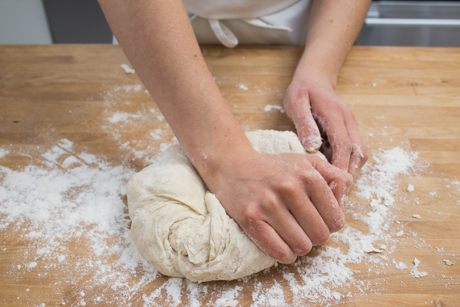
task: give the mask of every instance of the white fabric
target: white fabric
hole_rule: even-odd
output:
[[[198,42],[202,44],[222,44],[230,48],[235,47],[238,43],[247,44],[284,44],[305,45],[310,5],[310,0],[267,0],[263,1],[251,0],[218,1],[214,0],[184,0],[184,4],[189,14]]]
[[[227,47],[231,48],[235,47],[238,43],[237,39],[234,35],[225,25],[220,23],[219,20],[213,19],[208,19],[211,28],[215,34],[222,43],[224,45]]]
[[[230,19],[255,18],[275,13],[287,8],[288,7],[299,1],[300,0],[219,0],[184,0],[183,2],[186,9],[189,13],[197,15],[204,18],[221,19]]]

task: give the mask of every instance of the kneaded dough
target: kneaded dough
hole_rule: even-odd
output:
[[[208,191],[205,185],[180,146],[176,144],[171,146],[158,156],[154,163],[133,176],[127,187],[129,212],[132,222],[131,229],[135,245],[143,256],[162,274],[175,277],[185,277],[196,282],[215,280],[231,280],[250,275],[275,265],[276,261],[259,249],[245,234],[234,220],[228,216],[215,195]],[[307,154],[294,132],[267,130],[259,130],[245,133],[255,150],[262,153],[275,154],[288,152],[292,153]]]

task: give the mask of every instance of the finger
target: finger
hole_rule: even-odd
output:
[[[292,102],[291,100],[290,104],[294,104],[296,107],[290,107],[286,108],[288,117],[294,122],[297,131],[298,137],[306,151],[312,153],[317,151],[320,147],[322,143],[321,135],[317,125],[312,115],[310,103],[308,97],[303,97],[298,99],[298,101]],[[296,110],[294,112],[290,110]]]
[[[291,249],[286,243],[270,225],[264,221],[260,219],[260,211],[257,205],[248,205],[245,210],[244,214],[245,218],[241,220],[241,226],[250,239],[262,250],[271,257],[281,263],[290,264],[296,260],[296,256]]]
[[[286,207],[278,205],[272,205],[267,212],[263,219],[271,226],[296,255],[300,255],[301,256],[306,254],[311,251],[312,245],[312,241],[299,224],[297,220],[293,216],[290,211],[287,210]]]
[[[346,196],[353,182],[352,176],[348,173],[316,157],[309,157],[311,163],[315,168],[321,175],[327,183],[335,198],[342,208],[345,208]]]
[[[294,188],[288,188],[282,193],[284,202],[287,204],[290,211],[295,220],[306,234],[308,236],[311,246],[321,245],[326,242],[330,234],[328,227],[315,207],[306,194],[304,188],[299,185],[298,187],[294,186]],[[304,254],[297,254],[300,255],[304,255],[309,252],[304,250]],[[290,189],[289,193],[285,193],[285,191]]]
[[[357,122],[353,113],[350,111],[345,118],[345,124],[347,128],[350,139],[352,143],[352,152],[349,164],[348,171],[355,179],[360,170],[364,165],[367,161],[368,155],[361,137],[359,131]]]
[[[342,115],[340,114],[329,116],[325,125],[326,132],[333,152],[332,159],[332,164],[337,167],[347,172],[348,168],[352,149],[351,143]]]
[[[346,195],[352,182],[352,178],[350,174],[335,167],[317,157],[309,156],[308,158],[313,167],[316,169],[321,180],[312,180],[308,187],[310,192],[309,194],[310,198],[328,226],[331,232],[339,230],[343,227],[345,220],[344,214],[342,210],[345,206],[346,199]]]

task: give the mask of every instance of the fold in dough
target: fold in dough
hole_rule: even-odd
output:
[[[154,163],[132,177],[127,186],[129,212],[132,222],[131,229],[135,244],[142,255],[162,274],[175,277],[185,277],[196,282],[215,280],[230,280],[247,276],[273,266],[276,262],[257,247],[244,233],[233,219],[228,216],[217,198],[209,191],[179,145],[172,145],[156,158]],[[255,150],[262,153],[273,154],[288,152],[306,154],[295,133],[269,130],[258,130],[246,134]]]

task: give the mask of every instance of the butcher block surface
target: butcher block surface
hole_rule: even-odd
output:
[[[40,233],[40,224],[19,218],[7,222],[8,210],[0,211],[0,306],[252,306],[412,306],[460,306],[460,94],[460,48],[353,47],[341,70],[336,91],[357,118],[362,136],[370,156],[369,166],[379,165],[376,159],[381,153],[398,147],[408,155],[417,155],[414,169],[395,178],[394,204],[385,218],[392,220],[384,231],[388,239],[372,243],[381,252],[371,252],[355,263],[345,264],[352,271],[352,280],[340,282],[337,288],[329,282],[323,285],[333,293],[332,297],[295,296],[286,274],[302,285],[297,268],[304,266],[307,270],[311,262],[300,260],[292,266],[281,265],[243,280],[212,282],[198,285],[156,274],[148,265],[126,270],[115,264],[126,255],[122,253],[130,231],[109,233],[104,243],[111,248],[110,254],[95,252],[90,236],[79,234],[61,240],[55,235],[54,255],[39,250],[51,244]],[[0,210],[14,196],[7,190],[15,173],[19,186],[28,167],[35,166],[34,171],[71,173],[72,156],[92,170],[103,172],[122,166],[126,176],[121,179],[124,185],[131,175],[147,166],[166,147],[175,142],[172,132],[136,74],[126,73],[120,65],[129,63],[119,47],[108,45],[83,45],[11,46],[0,45]],[[302,51],[298,46],[239,46],[233,50],[218,46],[202,46],[202,52],[210,70],[233,113],[244,130],[267,129],[296,131],[282,109],[269,106],[282,106],[284,94]],[[347,226],[367,234],[370,228],[359,217],[371,212],[370,201],[360,197],[355,186],[349,194],[350,206],[346,214]],[[122,189],[118,197],[128,228],[129,223],[126,194]],[[347,251],[346,245],[330,239],[326,245]],[[415,277],[410,271],[415,267],[414,257],[421,263],[415,268],[427,276]],[[317,247],[303,260],[317,257],[325,247]],[[63,153],[53,161],[50,155],[57,146]],[[82,224],[80,231],[90,231],[95,225]],[[261,293],[273,294],[272,300],[262,298]],[[67,195],[71,203],[79,191]],[[409,184],[414,185],[414,192],[406,191]],[[180,289],[180,293],[167,293],[172,289]],[[193,288],[202,291],[193,297]],[[407,268],[396,268],[401,261]],[[39,206],[32,201],[25,206]],[[101,273],[103,267],[112,272]],[[96,157],[89,162],[84,157]],[[64,223],[69,217],[61,217]]]

